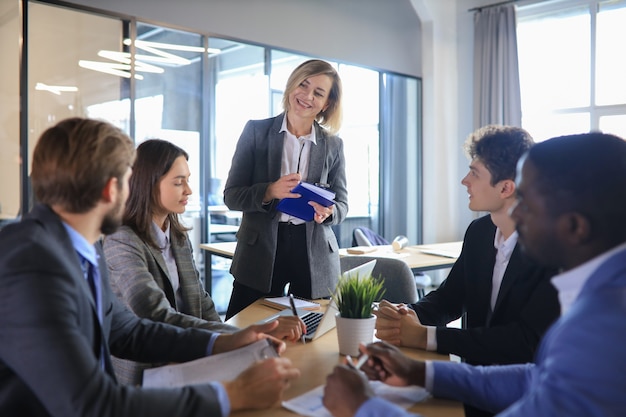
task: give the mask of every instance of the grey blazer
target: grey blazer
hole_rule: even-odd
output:
[[[171,324],[184,328],[197,327],[219,332],[234,332],[238,328],[222,323],[211,298],[202,285],[193,260],[191,245],[188,239],[179,244],[173,241],[171,247],[177,265],[184,307],[178,306],[165,261],[160,251],[147,244],[128,226],[122,226],[116,233],[105,237],[103,245],[113,291],[134,313],[140,317]],[[113,358],[113,366],[119,381],[131,385],[141,384],[143,369],[162,364],[144,364]]]
[[[281,163],[284,135],[280,130],[285,113],[276,117],[263,120],[248,121],[238,141],[224,192],[224,200],[229,209],[243,211],[243,217],[237,236],[238,243],[230,270],[235,279],[242,284],[263,292],[270,291],[277,240],[279,214],[276,209],[277,199],[266,205],[262,205],[265,192],[269,184],[279,179],[281,174]],[[331,227],[343,221],[348,210],[343,142],[339,137],[330,135],[315,122],[317,144],[310,148],[308,177],[303,180],[310,183],[327,183],[336,194],[334,212],[322,225],[312,221],[306,223],[309,263],[311,271],[312,285],[311,293],[313,298],[329,296],[336,285],[340,270],[337,240]]]

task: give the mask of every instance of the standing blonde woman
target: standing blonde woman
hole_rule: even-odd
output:
[[[343,141],[336,135],[341,123],[341,81],[336,71],[329,63],[319,60],[309,60],[298,66],[289,76],[282,102],[284,110],[279,116],[263,120],[254,120],[247,123],[238,142],[224,192],[225,203],[230,209],[244,212],[237,238],[237,245],[231,268],[235,280],[226,318],[232,316],[259,298],[270,295],[281,295],[288,283],[292,294],[305,298],[327,297],[334,288],[340,272],[337,240],[331,227],[343,221],[348,210]],[[336,194],[334,206],[326,207],[310,201],[315,211],[314,220],[307,222],[277,211],[280,199],[301,197],[290,191],[302,181],[325,186]]]

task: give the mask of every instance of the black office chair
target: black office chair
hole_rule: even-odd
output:
[[[418,299],[418,295],[413,273],[407,264],[403,261],[398,259],[358,256],[345,256],[340,258],[341,271],[344,272],[374,259],[377,261],[372,273],[375,278],[381,276],[384,280],[385,293],[383,298],[393,303],[415,303]]]

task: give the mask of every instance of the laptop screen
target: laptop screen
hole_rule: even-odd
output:
[[[376,260],[374,259],[344,272],[343,272],[342,276],[344,279],[350,277],[361,277],[359,278],[365,277],[371,275],[376,264]]]

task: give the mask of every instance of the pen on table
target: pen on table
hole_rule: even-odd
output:
[[[356,364],[353,363],[352,358],[350,355],[346,355],[346,359],[349,366],[357,370],[361,370],[360,369],[365,363],[369,358],[369,355],[365,354],[362,354],[358,359]]]
[[[299,316],[297,312],[297,310],[295,306],[295,302],[292,294],[289,294],[289,300],[291,307],[293,315],[297,317]],[[302,334],[301,339],[302,343],[304,344],[306,343],[304,334]]]

